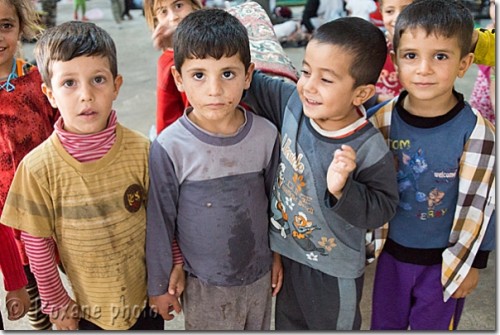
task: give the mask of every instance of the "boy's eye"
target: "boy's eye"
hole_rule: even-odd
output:
[[[204,78],[204,74],[200,72],[196,72],[198,73],[194,73],[193,76],[195,80],[202,80]]]
[[[302,75],[307,77],[307,75],[308,77],[310,73],[306,70],[302,69],[300,72],[302,73]]]
[[[333,81],[325,78],[322,78],[321,80],[326,83],[330,83],[328,84],[333,83]]]
[[[434,57],[438,60],[444,60],[448,59],[447,55],[443,54],[438,54]]]
[[[232,79],[234,76],[234,74],[230,71],[224,71],[222,75],[224,79]]]
[[[181,9],[184,5],[184,3],[182,2],[178,2],[174,4],[174,8],[177,9]]]
[[[384,10],[383,13],[385,15],[390,15],[394,13],[394,10],[393,10],[387,9],[389,10]]]
[[[94,78],[94,82],[97,84],[101,84],[105,82],[106,80],[105,78],[101,76],[98,76]]]
[[[73,80],[66,80],[63,82],[63,86],[68,88],[71,87],[75,86],[75,81]]]
[[[416,58],[416,54],[414,53],[406,53],[405,55],[404,53],[404,58],[409,59],[414,59]]]

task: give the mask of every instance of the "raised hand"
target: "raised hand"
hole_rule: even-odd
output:
[[[175,33],[176,26],[168,25],[170,24],[166,21],[159,23],[153,32],[152,36],[153,44],[155,48],[160,50],[164,50],[173,46],[173,40],[172,42],[174,31]]]
[[[356,154],[354,150],[350,146],[346,145],[342,145],[341,149],[337,149],[334,153],[333,159],[328,169],[327,174],[327,184],[329,192],[333,195],[338,199],[342,196],[342,192],[350,173],[356,168]]]

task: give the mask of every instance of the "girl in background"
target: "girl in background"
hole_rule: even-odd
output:
[[[156,125],[156,132],[150,135],[151,140],[165,128],[171,124],[183,115],[184,109],[188,104],[185,94],[178,91],[171,73],[171,68],[174,64],[174,56],[171,38],[165,38],[165,35],[172,36],[177,26],[189,13],[202,8],[201,0],[145,0],[144,5],[145,15],[147,24],[153,31],[152,37],[154,47],[163,51],[158,61],[157,76],[157,102]],[[165,34],[166,31],[172,31],[172,34]]]
[[[478,65],[479,69],[469,102],[472,107],[476,109],[486,118],[495,125],[495,67],[483,65]],[[495,28],[495,1],[491,0],[489,13],[492,21],[490,25],[487,26],[487,29],[491,29]]]

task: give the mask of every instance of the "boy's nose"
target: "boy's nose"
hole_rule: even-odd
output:
[[[431,70],[430,62],[426,60],[421,60],[418,67],[418,73],[421,74],[428,74]]]
[[[314,92],[316,89],[316,84],[314,79],[312,78],[314,77],[311,77],[306,80],[305,81],[303,87],[304,91],[309,92]]]
[[[83,102],[88,101],[92,101],[93,99],[93,95],[92,88],[89,86],[91,85],[83,85],[81,91],[81,101]]]
[[[215,79],[209,82],[209,93],[210,95],[215,96],[222,94],[222,86],[219,80]]]

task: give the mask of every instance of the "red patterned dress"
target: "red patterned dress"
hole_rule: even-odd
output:
[[[0,216],[3,210],[8,191],[18,164],[26,154],[46,139],[54,130],[53,125],[59,116],[58,109],[53,109],[41,89],[42,79],[36,67],[32,66],[21,59],[16,60],[18,78],[9,81],[16,88],[8,93],[5,89],[0,89],[0,130],[1,134],[0,143],[1,148],[0,157]],[[20,248],[24,264],[29,263],[22,248]]]

